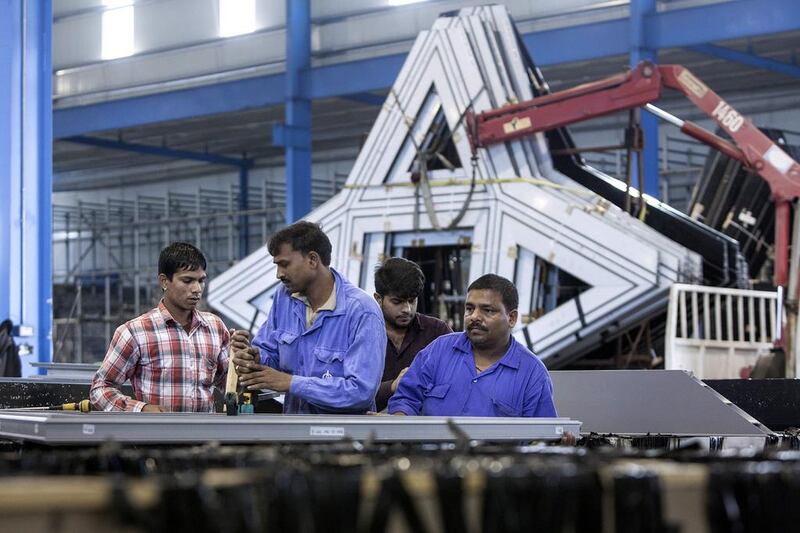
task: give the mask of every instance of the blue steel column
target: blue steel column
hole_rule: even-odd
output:
[[[0,199],[0,320],[9,317],[15,323],[33,327],[33,337],[21,338],[18,342],[30,345],[38,361],[51,361],[52,289],[52,223],[51,219],[52,171],[52,134],[51,47],[52,7],[51,0],[0,0],[0,75]],[[34,373],[28,357],[23,357],[23,375]]]
[[[656,0],[630,0],[630,65],[634,66],[644,60],[657,61],[657,50],[647,47],[647,38],[645,24],[645,17],[656,14]],[[649,113],[641,112],[641,125],[644,136],[644,148],[642,153],[644,174],[644,185],[645,193],[656,198],[660,198],[660,192],[658,152],[659,140],[658,119]],[[637,166],[633,165],[633,185],[638,188],[638,173]]]
[[[0,12],[5,13],[0,18],[0,198],[8,199],[0,210],[0,321],[11,317],[11,286],[10,273],[11,269],[12,187],[12,176],[18,178],[19,131],[17,106],[19,102],[19,73],[21,22],[21,7],[18,0],[0,0]],[[15,312],[18,318],[19,309],[15,308]]]
[[[305,216],[311,209],[311,104],[308,73],[310,68],[311,48],[310,34],[311,26],[310,0],[286,0],[287,25],[286,100],[286,173],[287,185],[285,218],[287,223],[291,223]]]
[[[243,162],[239,168],[239,210],[243,212],[249,209],[249,165],[246,158],[243,158]],[[245,214],[239,215],[239,257],[244,259],[249,253],[249,217]]]

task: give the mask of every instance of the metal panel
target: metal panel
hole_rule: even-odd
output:
[[[773,431],[784,431],[790,428],[800,428],[800,379],[725,379],[723,380],[704,380],[706,384],[733,402],[739,407],[759,420]]]
[[[0,378],[0,409],[16,409],[34,407],[54,406],[74,402],[79,402],[88,397],[91,380],[91,375],[87,378],[75,377],[61,377],[38,376],[30,378]],[[131,385],[126,384],[121,389],[122,393],[131,396],[135,395]]]
[[[224,414],[156,413],[53,413],[33,414],[23,411],[0,412],[0,436],[50,444],[78,444],[101,443],[111,440],[124,443],[196,443],[214,441],[223,443],[248,442],[331,442],[345,440],[365,440],[383,442],[445,442],[463,440],[504,441],[559,440],[565,432],[580,433],[580,422],[563,418],[512,418],[357,416],[247,415],[232,417]]]
[[[583,421],[582,431],[625,436],[646,435],[748,437],[752,436],[763,437],[771,433],[756,420],[687,372],[663,370],[609,370],[605,371],[552,371],[551,376],[555,391],[555,405],[560,416],[574,417]]]

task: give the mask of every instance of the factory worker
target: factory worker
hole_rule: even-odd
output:
[[[158,412],[173,411],[214,412],[213,388],[217,387],[224,391],[228,365],[229,333],[221,319],[214,314],[196,310],[207,282],[205,257],[199,249],[189,243],[176,242],[163,249],[159,258],[158,277],[162,292],[162,299],[157,307],[117,328],[104,359],[93,380],[90,391],[90,399],[94,410]],[[125,395],[119,390],[129,380],[134,390],[134,399]]]
[[[509,280],[493,274],[487,274],[477,279],[469,286],[465,306],[465,331],[440,337],[420,352],[398,384],[396,392],[389,401],[388,412],[395,415],[544,417],[557,417],[553,401],[553,388],[550,377],[544,365],[531,351],[514,339],[511,333],[518,318],[518,296],[516,288]]]
[[[237,367],[241,384],[251,390],[269,389],[285,393],[283,412],[289,414],[366,413],[375,409],[375,397],[383,371],[386,336],[382,314],[374,299],[330,267],[332,247],[329,239],[317,224],[301,221],[286,227],[273,235],[268,244],[268,249],[277,268],[276,276],[283,285],[276,290],[268,318],[256,335],[251,345],[245,335],[237,333],[233,339],[233,360]]]

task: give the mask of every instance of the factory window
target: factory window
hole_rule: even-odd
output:
[[[249,33],[255,31],[255,0],[219,0],[219,35],[222,37],[227,37]]]
[[[102,22],[101,55],[102,59],[107,60],[131,56],[134,52],[134,8],[132,0],[104,0],[103,5],[109,8],[102,13]]]
[[[514,278],[514,282],[518,289],[519,297],[519,309],[520,319],[523,324],[531,322],[589,289],[589,284],[522,247],[518,247]]]

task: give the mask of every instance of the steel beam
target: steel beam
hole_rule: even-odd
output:
[[[523,34],[522,39],[532,58],[538,66],[544,66],[596,59],[604,57],[623,55],[628,51],[628,42],[626,38],[628,29],[627,19],[608,20]]]
[[[0,215],[0,319],[9,317],[14,323],[33,326],[33,336],[17,340],[30,346],[37,361],[51,361],[52,285],[51,211],[52,207],[52,144],[51,49],[52,5],[50,0],[5,0],[0,3],[0,132],[0,197],[3,203]],[[27,358],[23,358],[23,376],[35,373]]]
[[[286,0],[287,25],[286,42],[287,55],[286,70],[286,128],[293,133],[285,139],[286,159],[286,178],[287,182],[285,222],[288,224],[298,220],[311,211],[311,92],[309,86],[309,74],[311,63],[311,21],[310,0]]]
[[[54,119],[54,133],[57,138],[159,122],[197,117],[281,104],[284,100],[285,74],[271,75],[56,110]],[[642,37],[647,48],[654,50],[677,47],[687,47],[717,41],[737,39],[772,33],[800,30],[800,3],[793,0],[733,0],[717,3],[644,14]],[[628,19],[617,18],[602,21],[524,34],[522,39],[537,64],[543,66],[629,54]],[[393,84],[407,54],[395,54],[317,67],[308,71],[309,98],[313,99],[338,97],[388,88]]]
[[[252,162],[245,159],[239,159],[207,153],[173,149],[165,147],[111,140],[93,137],[83,136],[73,136],[63,140],[75,143],[97,147],[149,155],[159,156],[168,158],[192,160],[197,161],[240,168],[241,167],[250,165]]]
[[[340,98],[358,103],[370,105],[379,106],[383,105],[386,100],[385,96],[376,95],[371,93],[358,93],[354,94],[344,95]]]
[[[656,12],[656,0],[631,0],[630,5],[629,36],[629,47],[630,64],[633,68],[645,59],[656,63],[658,50],[649,45],[645,28],[648,17],[652,17]],[[644,192],[655,198],[660,198],[658,147],[659,137],[658,118],[648,113],[642,113],[640,119],[644,140],[644,146],[642,152],[634,155],[634,158],[642,157]],[[638,173],[638,167],[635,163],[632,168],[634,186],[639,188]]]
[[[797,78],[800,78],[800,65],[786,63],[757,55],[710,44],[705,44],[687,47],[688,50],[714,57],[781,74]]]
[[[732,0],[686,8],[672,9],[652,14],[647,17],[645,28],[648,46],[659,49],[683,47],[712,42],[740,39],[775,33],[794,31],[800,29],[800,3],[795,0]]]
[[[238,207],[240,212],[246,213],[249,207],[249,167],[243,164],[239,169],[239,200]],[[246,257],[249,253],[249,219],[247,214],[241,214],[239,217],[239,255],[240,259]]]

